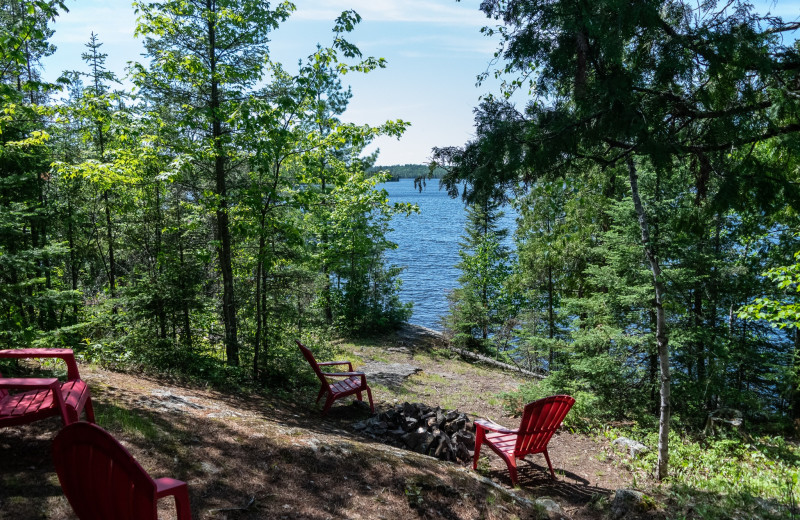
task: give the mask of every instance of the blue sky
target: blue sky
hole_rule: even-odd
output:
[[[387,68],[366,75],[354,74],[346,76],[345,81],[352,86],[353,98],[344,120],[377,125],[389,119],[403,119],[412,125],[401,139],[380,139],[374,144],[381,149],[377,164],[427,163],[433,146],[462,145],[473,136],[473,110],[482,95],[497,88],[492,82],[476,87],[476,76],[487,68],[496,43],[478,32],[488,21],[478,9],[481,0],[338,0],[295,0],[297,9],[289,20],[272,34],[271,52],[273,58],[289,67],[312,52],[317,42],[324,44],[330,43],[332,22],[342,10],[354,9],[363,17],[362,23],[350,37],[366,56],[385,57],[388,63]],[[80,56],[92,30],[97,33],[108,56],[107,66],[122,78],[127,61],[143,61],[141,44],[134,38],[135,16],[129,0],[66,0],[70,13],[62,13],[54,24],[55,34],[51,41],[58,47],[58,51],[44,62],[46,79],[54,79],[64,70],[85,70]],[[769,11],[791,21],[800,18],[800,0],[754,2],[762,12]]]

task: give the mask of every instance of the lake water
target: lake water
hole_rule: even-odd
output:
[[[387,190],[391,202],[410,202],[418,205],[421,212],[408,217],[395,216],[392,222],[393,231],[388,234],[388,239],[398,244],[398,248],[387,253],[387,263],[405,267],[401,277],[403,281],[400,297],[403,302],[414,302],[413,314],[408,322],[441,331],[440,319],[448,312],[447,293],[458,285],[457,279],[461,272],[454,267],[460,260],[458,253],[465,223],[465,207],[460,198],[451,199],[445,191],[439,189],[439,180],[428,180],[428,186],[421,192],[414,189],[413,179],[400,179],[399,182],[388,182],[379,186]],[[512,231],[514,224],[511,210],[507,209],[502,225]]]

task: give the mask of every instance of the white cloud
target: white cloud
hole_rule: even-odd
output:
[[[407,0],[403,1],[393,0],[358,0],[334,1],[314,0],[304,1],[300,0],[296,2],[297,10],[292,16],[300,20],[327,21],[335,19],[343,10],[352,9],[359,13],[365,22],[407,22],[480,27],[486,25],[487,19],[478,9],[478,4],[475,0],[457,3],[453,0]]]
[[[475,34],[462,36],[462,35],[433,34],[429,36],[390,37],[378,39],[366,39],[358,41],[358,45],[366,49],[379,49],[383,48],[400,49],[397,54],[402,56],[421,57],[435,57],[470,54],[490,57],[496,49],[496,41]]]

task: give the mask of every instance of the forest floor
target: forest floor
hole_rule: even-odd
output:
[[[625,518],[701,518],[677,509],[649,476],[631,468],[627,453],[616,451],[602,432],[590,436],[563,431],[554,436],[548,448],[559,480],[551,480],[543,456],[535,455],[520,464],[520,488],[512,489],[505,464],[487,448],[482,472],[388,446],[355,432],[353,424],[369,416],[368,407],[356,405],[352,399],[338,400],[327,417],[321,417],[313,388],[287,397],[232,394],[157,377],[109,371],[92,366],[81,366],[81,376],[90,383],[98,423],[118,438],[153,477],[171,476],[188,482],[194,519],[399,519],[403,518],[492,519],[565,518],[577,520],[607,518],[614,490],[637,487],[655,498],[655,508]],[[515,427],[520,419],[505,415],[499,393],[514,389],[525,380],[513,373],[464,362],[437,343],[435,337],[407,328],[394,335],[366,342],[340,344],[339,348],[364,362],[410,363],[421,370],[398,385],[371,384],[378,411],[406,401],[453,409]],[[58,484],[50,456],[51,443],[60,425],[55,418],[33,424],[0,430],[0,520],[67,519],[74,518]],[[547,514],[533,501],[546,497],[558,504],[560,512]],[[170,504],[162,504],[160,519],[173,518]]]

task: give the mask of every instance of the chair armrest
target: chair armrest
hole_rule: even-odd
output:
[[[352,363],[349,361],[330,361],[328,362],[321,362],[317,364],[320,366],[324,366],[343,365],[348,365],[348,371],[352,371]]]
[[[25,349],[12,349],[0,350],[0,359],[24,359],[47,358],[58,358],[64,360],[67,366],[67,378],[69,381],[80,379],[78,369],[75,360],[73,350],[69,349],[57,349],[59,348],[47,349],[27,348]]]
[[[187,487],[186,482],[170,478],[165,477],[163,478],[155,479],[154,482],[156,485],[156,494],[157,498],[161,498],[165,496],[173,495],[180,487]]]
[[[47,388],[55,390],[60,389],[60,384],[57,378],[0,378],[0,389],[43,389]]]
[[[178,520],[191,520],[191,515],[188,491],[188,486],[186,482],[181,481],[170,478],[162,478],[153,480],[156,486],[156,500],[168,496],[173,496],[175,500],[177,516]]]
[[[518,429],[509,429],[495,423],[489,420],[478,419],[474,421],[475,425],[494,432],[500,433],[504,433],[513,434],[518,433]]]

